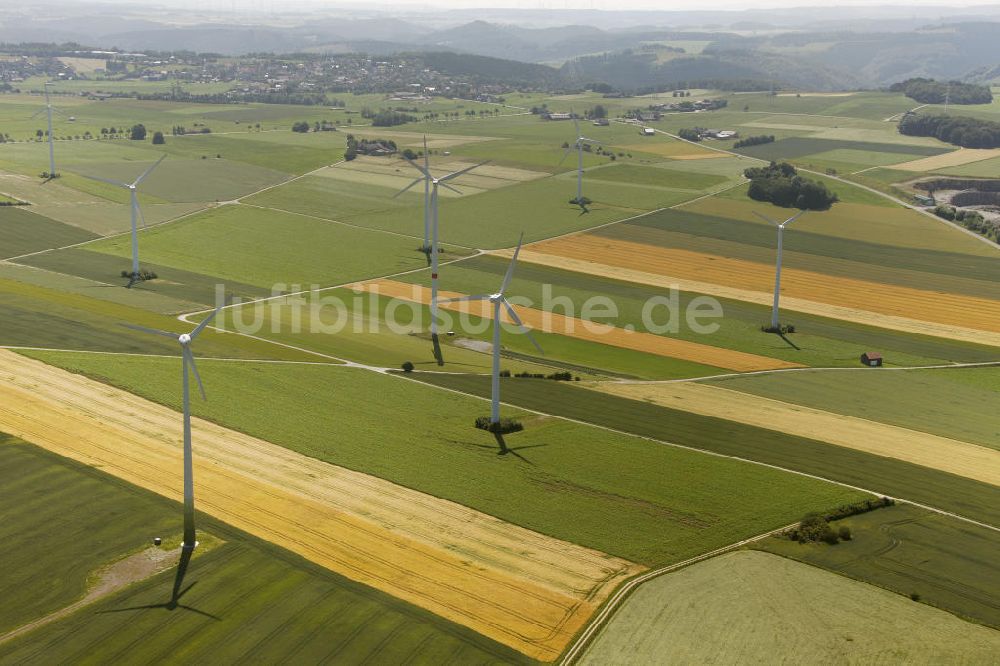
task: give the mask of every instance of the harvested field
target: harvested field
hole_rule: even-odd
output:
[[[200,510],[247,532],[276,543],[316,563],[464,625],[535,658],[552,661],[621,579],[643,569],[639,565],[526,530],[454,503],[413,491],[377,478],[330,465],[249,436],[195,418],[195,464]],[[89,379],[4,351],[0,351],[0,428],[64,456],[80,461],[172,499],[181,497],[180,415],[169,409]]]
[[[970,443],[869,420],[820,410],[713,386],[693,383],[616,383],[587,383],[588,388],[623,397],[778,431],[905,461],[1000,486],[1000,452]]]
[[[690,143],[675,140],[665,141],[651,138],[648,143],[641,143],[625,145],[619,148],[629,151],[643,152],[679,160],[709,159],[731,157],[731,156],[721,152],[705,149]]]
[[[909,332],[1000,346],[1000,301],[911,288],[827,275],[799,269],[786,268],[783,273],[783,308]],[[764,304],[771,303],[773,284],[773,267],[765,264],[689,251],[647,245],[586,234],[577,235],[535,244],[521,254],[522,259],[559,268],[654,285],[675,285],[684,290]],[[878,311],[858,307],[859,303],[877,304]],[[643,266],[644,271],[635,271],[636,264]]]
[[[742,372],[769,369],[803,367],[798,364],[771,358],[638,331],[633,331],[600,323],[515,305],[515,309],[525,324],[534,329],[621,348],[655,354]],[[353,285],[353,288],[376,292],[380,295],[426,304],[430,304],[430,290],[416,285],[390,280],[377,280]],[[492,318],[492,307],[487,301],[444,303],[439,307],[488,319]],[[459,297],[465,294],[440,291],[439,298],[443,299]]]
[[[956,151],[893,165],[892,169],[917,172],[930,171],[943,168],[963,165],[993,158],[1000,157],[1000,148],[990,149],[977,149],[961,148]]]

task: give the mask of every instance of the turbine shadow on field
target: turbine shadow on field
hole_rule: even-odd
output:
[[[436,333],[431,336],[432,340],[433,354],[438,366],[443,366],[444,362],[442,350],[439,337]]]
[[[798,351],[802,350],[783,333],[778,333],[779,337],[790,346]]]
[[[164,603],[143,605],[102,611],[100,613],[111,613],[153,609],[162,609],[173,611],[179,608],[198,614],[217,621],[222,621],[220,617],[187,605],[180,603],[180,599],[197,584],[197,580],[181,590],[193,552],[189,550],[182,550],[175,574],[170,600]]]

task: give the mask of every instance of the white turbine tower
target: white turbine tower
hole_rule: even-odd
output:
[[[52,82],[44,82],[45,107],[32,115],[32,119],[36,117],[44,111],[47,116],[47,128],[48,136],[49,158],[50,165],[49,172],[49,180],[56,178],[56,171],[54,155],[54,138],[53,131],[52,116],[54,109],[51,103],[50,98],[49,86],[54,85]]]
[[[577,194],[575,202],[582,207],[583,203],[582,185],[584,169],[583,168],[583,156],[585,144],[599,144],[602,142],[585,137],[581,132],[578,120],[574,115],[573,120],[576,132],[576,139],[575,143],[567,148],[559,164],[561,165],[572,151],[575,148],[577,152],[578,161],[577,170]]]
[[[190,551],[198,545],[195,536],[194,513],[193,466],[192,456],[189,375],[189,367],[196,380],[203,399],[207,399],[202,382],[197,369],[191,345],[197,337],[217,315],[222,306],[219,306],[189,334],[177,334],[157,329],[153,329],[131,324],[123,324],[128,328],[176,340],[181,345],[183,373],[182,385],[183,399],[183,497],[184,512],[182,549]]]
[[[793,222],[807,211],[803,210],[781,223],[775,221],[755,211],[754,215],[774,225],[777,229],[777,244],[776,267],[771,323],[772,329],[777,329],[779,325],[779,306],[780,284],[782,264],[783,238],[783,232],[785,227]]]
[[[437,333],[437,321],[438,261],[439,248],[438,237],[438,224],[439,220],[438,195],[439,185],[460,194],[458,190],[446,183],[454,179],[486,164],[487,162],[480,163],[459,171],[453,172],[441,177],[434,177],[427,166],[423,167],[412,161],[408,160],[411,165],[422,173],[422,177],[416,179],[397,193],[394,197],[399,196],[423,180],[430,189],[430,215],[431,237],[429,249],[431,264],[431,280],[432,278],[430,313],[430,327],[432,339],[435,345],[435,354],[440,365],[442,361],[438,352]]]
[[[145,227],[145,221],[138,201],[137,188],[142,182],[165,158],[167,154],[163,154],[159,160],[147,169],[131,183],[127,183],[93,176],[84,176],[90,179],[110,184],[127,189],[130,193],[131,217],[131,238],[132,260],[132,270],[129,284],[129,288],[138,280],[139,274],[138,231],[137,227],[138,219],[141,218]]]
[[[500,420],[499,412],[500,396],[499,378],[500,368],[500,351],[501,307],[505,308],[512,321],[524,332],[540,353],[544,354],[543,350],[520,319],[511,305],[506,298],[505,293],[512,279],[523,238],[522,234],[498,292],[493,294],[473,295],[449,299],[441,302],[477,301],[488,300],[493,306],[492,382],[491,397],[491,424],[497,424]]]

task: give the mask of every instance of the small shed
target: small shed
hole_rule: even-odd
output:
[[[881,354],[876,352],[869,352],[862,353],[860,360],[863,365],[871,367],[881,367],[883,364],[883,358]]]
[[[656,133],[654,128],[650,128],[646,127],[648,128],[643,128],[642,132],[641,132],[643,136],[654,136]]]

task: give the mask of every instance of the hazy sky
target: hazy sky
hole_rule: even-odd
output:
[[[496,7],[530,9],[566,9],[579,8],[613,10],[729,10],[775,8],[898,5],[904,7],[922,6],[965,7],[1000,4],[997,0],[748,0],[364,0],[296,0],[291,6],[311,9],[324,6],[350,5],[387,8],[404,6],[408,9],[421,7],[432,8],[491,8]],[[286,0],[109,0],[123,4],[148,4],[205,9],[209,11],[269,11],[276,5],[284,5]]]

